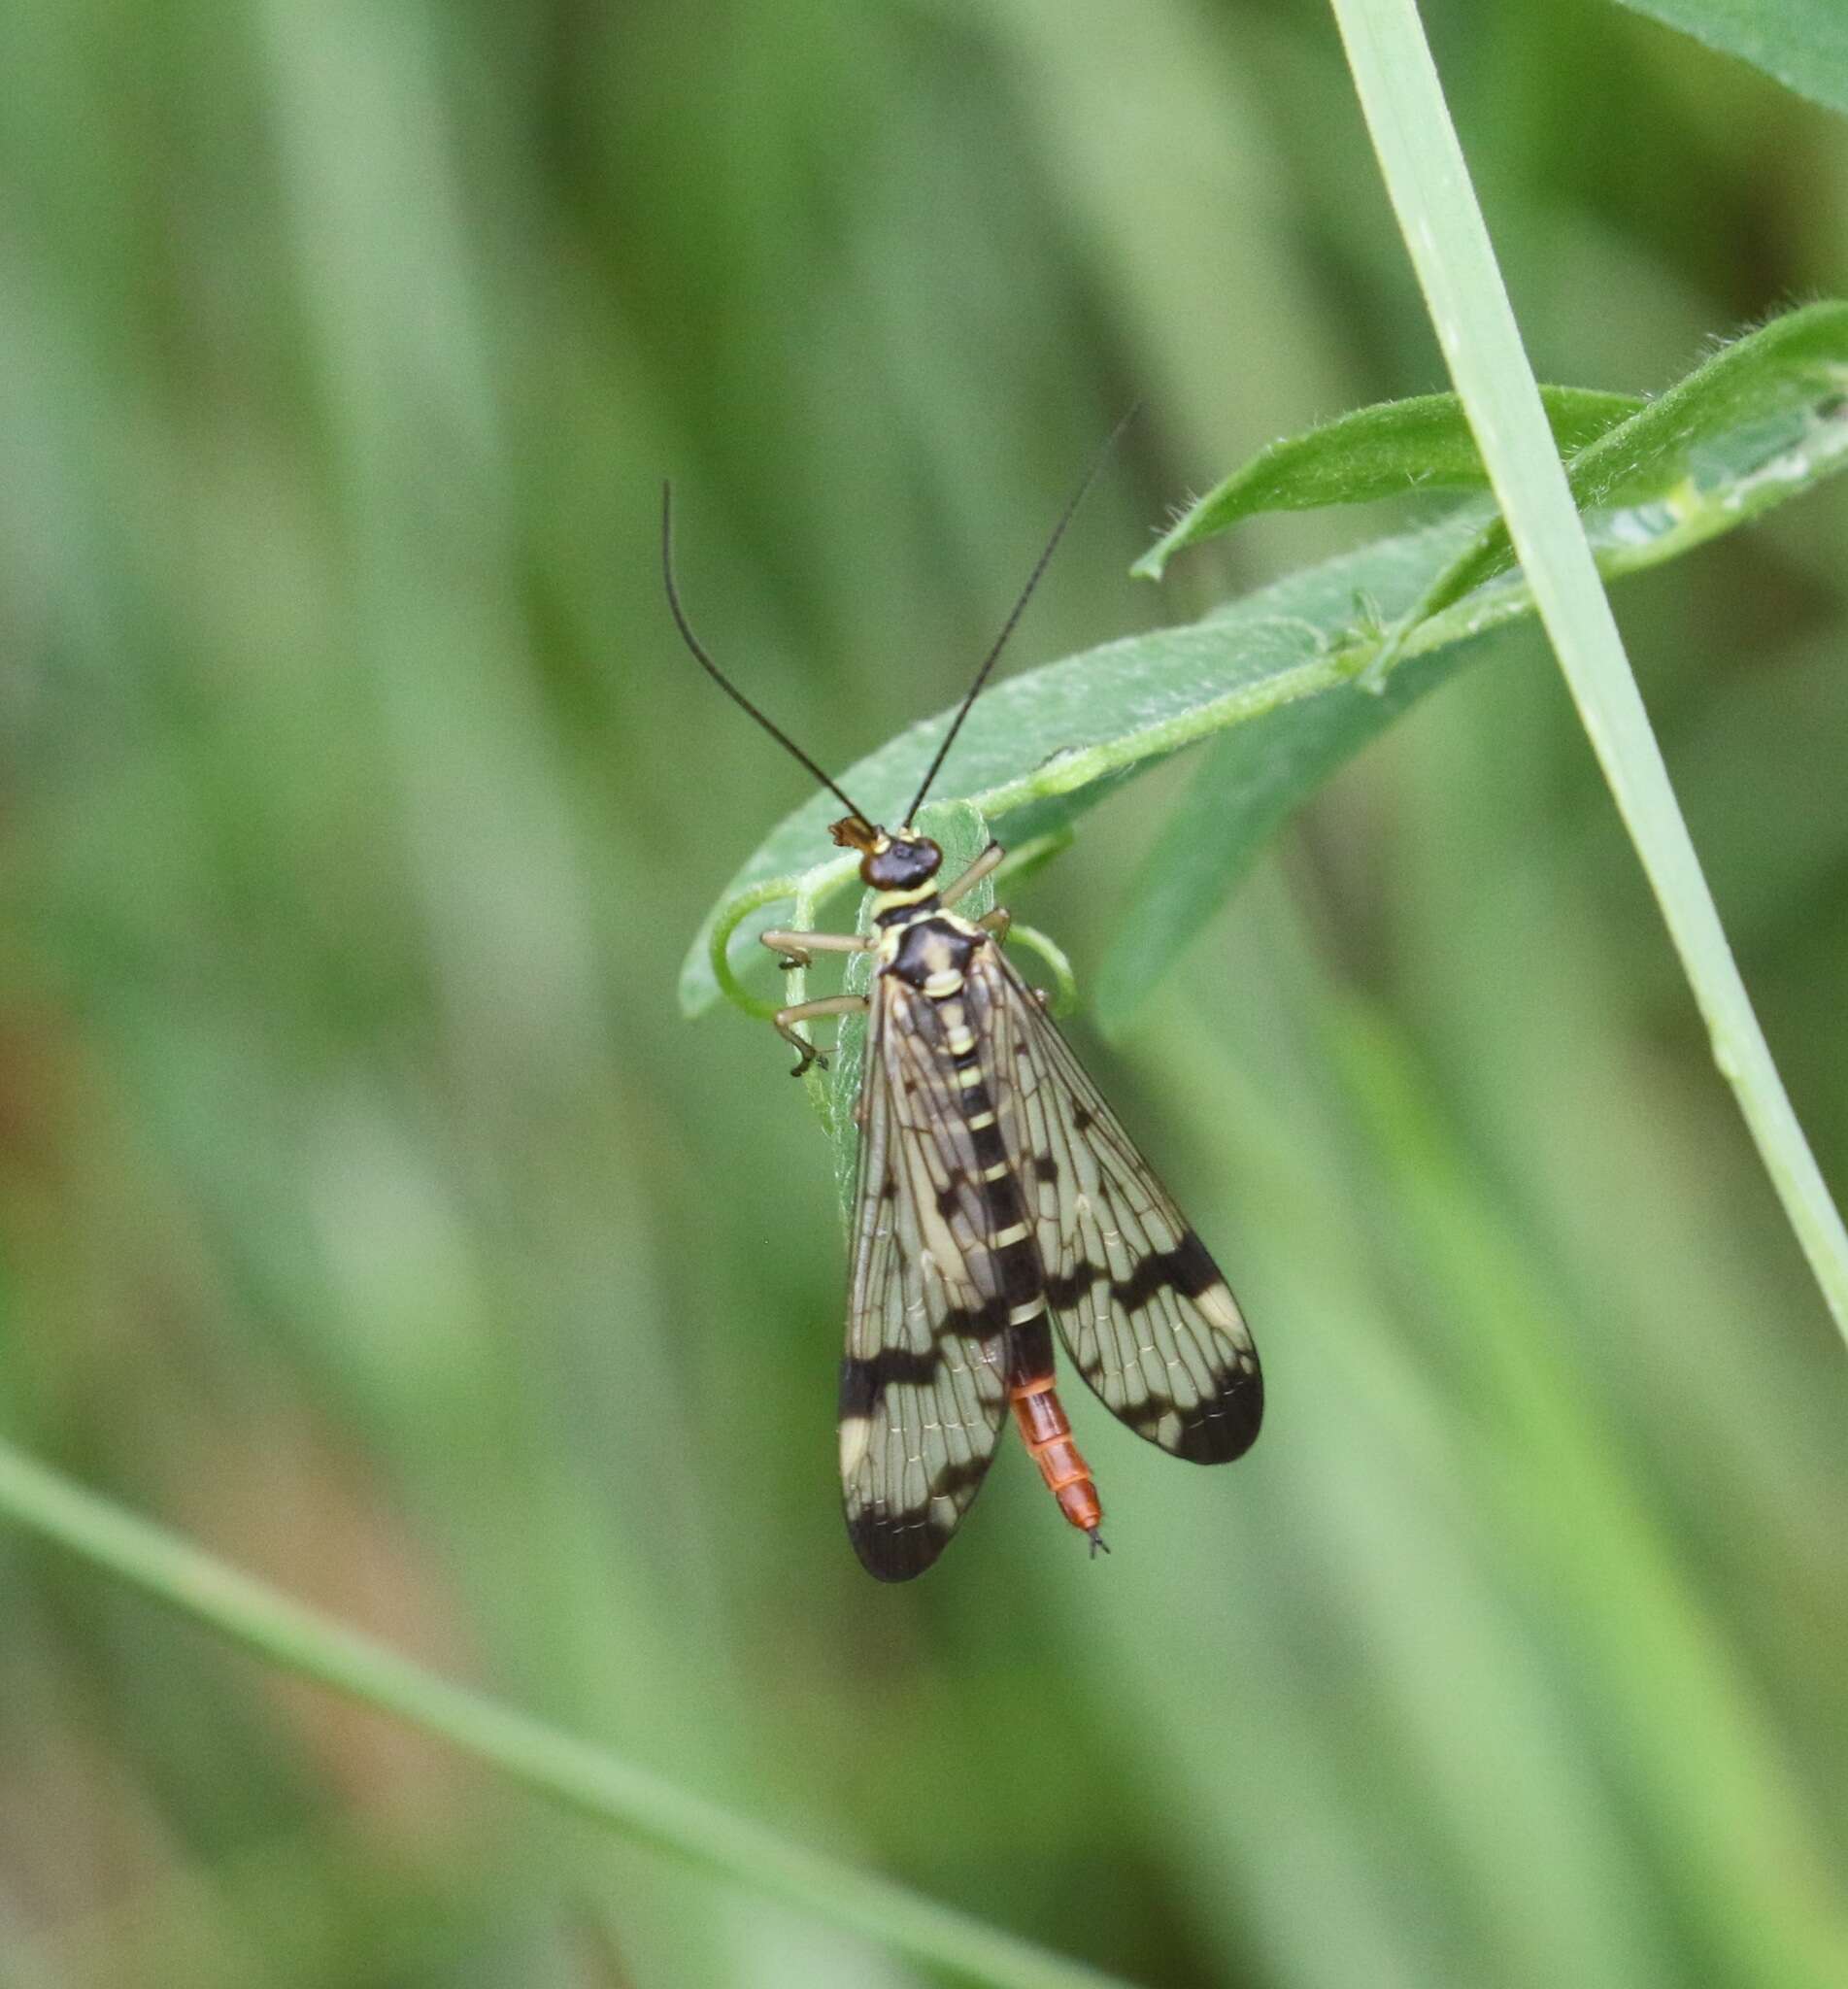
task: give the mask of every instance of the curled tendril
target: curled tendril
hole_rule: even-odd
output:
[[[1009,946],[1024,945],[1038,955],[1052,970],[1053,986],[1050,992],[1050,1009],[1055,1016],[1069,1014],[1076,1005],[1077,986],[1076,977],[1067,955],[1054,940],[1036,928],[1015,920],[1009,927],[1008,942]]]
[[[783,1001],[766,1001],[749,993],[732,969],[728,950],[731,937],[746,918],[766,905],[786,899],[799,900],[813,871],[797,876],[786,875],[761,881],[728,901],[713,928],[709,942],[709,961],[715,981],[722,994],[743,1012],[760,1021],[773,1017]]]

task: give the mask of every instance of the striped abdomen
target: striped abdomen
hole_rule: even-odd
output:
[[[985,938],[944,919],[924,918],[910,927],[891,969],[926,996],[936,1013],[954,1074],[958,1101],[973,1153],[976,1189],[984,1217],[982,1241],[991,1259],[999,1305],[1005,1310],[1004,1364],[1009,1400],[1024,1440],[1067,1520],[1101,1546],[1098,1531],[1103,1513],[1093,1479],[1075,1443],[1056,1388],[1054,1347],[1043,1261],[983,1072],[980,1047],[971,1028],[964,990],[967,963]]]

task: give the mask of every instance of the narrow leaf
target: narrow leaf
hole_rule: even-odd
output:
[[[310,1679],[434,1737],[569,1812],[843,1928],[943,1977],[1009,1989],[1122,1989],[1122,1983],[872,1873],[837,1861],[653,1771],[518,1709],[452,1682],[209,1555],[189,1540],[118,1506],[0,1440],[0,1519],[45,1538],[286,1673]]]
[[[1481,458],[1456,395],[1444,392],[1362,408],[1267,447],[1190,508],[1131,570],[1141,577],[1159,578],[1173,553],[1224,531],[1244,518],[1265,511],[1308,509],[1374,500],[1419,490],[1488,488]],[[1548,386],[1540,391],[1557,443],[1568,457],[1643,406],[1636,396]]]
[[[1595,754],[1640,859],[1708,1031],[1716,1065],[1731,1085],[1765,1167],[1838,1327],[1848,1336],[1848,1236],[1769,1054],[1678,806],[1596,568],[1595,547],[1573,487],[1557,453],[1414,0],[1331,0],[1390,198],[1450,370],[1482,446],[1497,502],[1519,544],[1528,581]],[[1700,512],[1717,486],[1742,509],[1764,486],[1840,455],[1848,429],[1838,363],[1825,364],[1831,388],[1801,413],[1798,430],[1762,453],[1750,472],[1726,458],[1710,485],[1697,471],[1698,443],[1684,458],[1689,475],[1666,495],[1667,527]],[[1646,482],[1682,455],[1680,431],[1665,449],[1611,453],[1607,436],[1577,460],[1607,453],[1611,496],[1633,475]],[[1787,357],[1807,333],[1839,332],[1840,305],[1797,315],[1771,331]],[[1688,431],[1727,443],[1710,379],[1705,396],[1681,396]],[[1638,439],[1654,409],[1624,425]],[[1755,408],[1748,426],[1779,426]],[[1730,377],[1743,388],[1744,362]],[[1372,674],[1385,678],[1384,654]]]
[[[1848,304],[1831,300],[1794,312],[1726,347],[1692,374],[1580,452],[1568,465],[1568,483],[1580,513],[1659,507],[1665,526],[1705,515],[1714,505],[1748,507],[1786,475],[1801,476],[1818,455],[1848,451]],[[1496,518],[1434,587],[1420,615],[1438,613],[1494,575],[1509,569],[1514,557],[1505,523]]]
[[[1107,1031],[1123,1029],[1147,992],[1238,886],[1269,831],[1315,787],[1449,671],[1388,675],[1381,699],[1317,699],[1293,713],[1291,725],[1232,728],[1218,742],[1141,869],[1121,927],[1094,985],[1099,1023]],[[1602,449],[1572,479],[1588,484],[1580,500],[1604,503],[1657,488],[1668,492],[1653,521],[1671,532],[1696,480],[1710,480],[1727,505],[1752,505],[1785,471],[1813,475],[1816,453],[1848,448],[1835,401],[1848,343],[1848,311],[1829,304],[1794,315],[1733,345],[1612,437],[1618,463],[1601,471]],[[1480,533],[1402,625],[1412,628],[1432,607],[1457,600],[1487,574],[1507,570],[1505,527],[1488,518]],[[1601,567],[1611,571],[1612,534],[1652,509],[1646,502],[1591,521]],[[1706,537],[1712,491],[1687,512],[1688,523]],[[1804,458],[1800,471],[1786,458],[1793,448]]]

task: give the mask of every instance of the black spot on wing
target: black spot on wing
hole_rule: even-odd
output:
[[[1210,1390],[1198,1402],[1185,1408],[1163,1390],[1150,1388],[1132,1372],[1129,1376],[1114,1375],[1079,1362],[1080,1372],[1101,1400],[1131,1430],[1178,1458],[1203,1465],[1230,1462],[1242,1457],[1254,1444],[1261,1427],[1264,1399],[1262,1377],[1253,1355],[1249,1368],[1237,1357],[1213,1365]],[[1178,1420],[1178,1434],[1165,1435],[1161,1427],[1170,1416]],[[1125,1397],[1126,1384],[1133,1391]]]
[[[1221,1280],[1219,1270],[1194,1232],[1188,1230],[1170,1251],[1144,1256],[1135,1265],[1130,1278],[1121,1284],[1113,1284],[1113,1298],[1133,1312],[1163,1290],[1171,1290],[1191,1300]]]
[[[1127,1280],[1114,1280],[1108,1266],[1081,1259],[1068,1273],[1047,1279],[1048,1298],[1056,1309],[1066,1310],[1088,1297],[1098,1283],[1109,1283],[1112,1301],[1131,1313],[1142,1308],[1162,1291],[1172,1291],[1191,1300],[1222,1281],[1220,1272],[1195,1234],[1189,1230],[1170,1251],[1147,1254],[1136,1263]]]
[[[1153,1397],[1131,1416],[1125,1416],[1141,1434],[1157,1441],[1157,1428],[1163,1415],[1173,1410],[1182,1417],[1179,1437],[1165,1448],[1178,1458],[1204,1465],[1235,1461],[1249,1450],[1260,1433],[1264,1405],[1261,1372],[1230,1366],[1215,1372],[1216,1392],[1191,1410],[1180,1411],[1169,1398]]]
[[[840,1416],[872,1415],[890,1387],[906,1384],[927,1388],[934,1384],[946,1362],[944,1343],[953,1339],[981,1343],[991,1342],[1008,1332],[1008,1313],[1011,1300],[1006,1286],[976,1307],[955,1307],[945,1311],[935,1329],[935,1344],[925,1353],[899,1346],[884,1346],[870,1358],[846,1354],[840,1366]]]
[[[1250,1449],[1259,1434],[1262,1419],[1264,1400],[1262,1375],[1254,1363],[1252,1369],[1220,1370],[1215,1377],[1219,1392],[1185,1421],[1175,1454],[1194,1463],[1211,1464],[1234,1461]]]
[[[862,1566],[878,1579],[893,1582],[913,1578],[936,1561],[983,1483],[991,1452],[957,1463],[945,1462],[929,1484],[930,1502],[923,1507],[897,1507],[880,1500],[856,1508],[851,1491],[848,1497],[846,1518],[850,1539]],[[935,1500],[948,1500],[956,1510],[948,1522],[938,1516]]]
[[[906,1383],[927,1388],[933,1383],[943,1364],[943,1355],[937,1347],[921,1354],[901,1347],[883,1347],[870,1359],[848,1354],[842,1361],[840,1383],[840,1416],[869,1416],[889,1387]]]
[[[1004,1290],[985,1299],[981,1305],[973,1308],[957,1307],[947,1311],[936,1332],[940,1340],[954,1336],[967,1340],[988,1341],[1007,1332],[1007,1298]]]
[[[947,1498],[960,1506],[980,1487],[987,1470],[991,1456],[973,1457],[958,1463],[947,1463],[937,1473],[932,1482],[931,1490],[934,1497]]]
[[[1108,1267],[1081,1258],[1068,1273],[1049,1275],[1046,1281],[1046,1292],[1049,1303],[1055,1310],[1065,1311],[1073,1309],[1088,1297],[1098,1282],[1110,1280]]]
[[[1196,1372],[1203,1366],[1206,1380],[1197,1399],[1183,1402],[1151,1381],[1133,1363],[1122,1373],[1101,1366],[1102,1337],[1092,1344],[1092,1360],[1077,1362],[1087,1383],[1124,1423],[1172,1455],[1200,1464],[1226,1463],[1242,1456],[1258,1438],[1263,1412],[1263,1386],[1255,1352],[1198,1318],[1159,1321],[1153,1329],[1157,1350],[1171,1355],[1178,1339],[1191,1349],[1187,1365]],[[1229,1290],[1198,1237],[1190,1229],[1169,1251],[1146,1253],[1124,1280],[1114,1279],[1108,1267],[1082,1259],[1067,1275],[1047,1279],[1047,1298],[1055,1311],[1065,1313],[1089,1307],[1099,1285],[1107,1289],[1112,1309],[1131,1317],[1168,1292],[1189,1302],[1216,1289],[1230,1298]]]
[[[857,1556],[867,1571],[881,1581],[895,1582],[913,1578],[935,1562],[953,1532],[926,1514],[898,1514],[880,1506],[868,1506],[857,1512],[847,1511],[847,1529]]]

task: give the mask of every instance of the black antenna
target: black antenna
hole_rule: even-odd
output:
[[[673,569],[671,483],[664,481],[662,498],[662,562],[666,595],[675,623],[688,648],[720,687],[749,715],[844,804],[853,818],[872,829],[872,821],[824,771],[721,671],[692,631],[680,600]]]
[[[1098,451],[1076,492],[1067,503],[1013,608],[979,669],[904,816],[902,826],[909,826],[923,803],[967,716],[1030,600],[1064,533],[1120,437],[1142,408],[1140,399],[1123,415]]]

